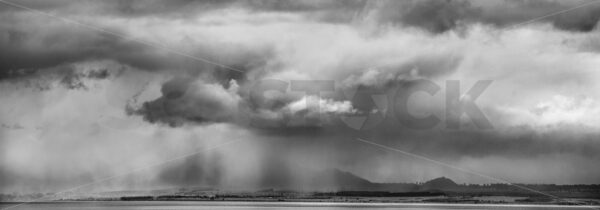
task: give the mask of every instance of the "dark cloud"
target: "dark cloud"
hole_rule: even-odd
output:
[[[580,4],[589,3],[584,1],[571,2],[551,1],[477,1],[455,0],[440,1],[432,0],[414,0],[412,1],[383,1],[373,12],[377,14],[378,20],[382,23],[390,23],[423,28],[434,33],[438,33],[454,29],[458,26],[475,23],[490,24],[499,27],[507,27],[536,19],[536,22],[549,23],[560,29],[586,32],[593,30],[596,26],[600,17],[600,6],[591,4],[591,5],[571,11],[548,17],[544,16],[576,7]],[[537,20],[540,16],[545,18]]]
[[[473,2],[465,0],[450,0],[442,1],[432,0],[386,1],[382,0],[378,1],[353,0],[349,1],[337,0],[313,1],[296,1],[288,0],[280,1],[272,0],[232,1],[191,1],[183,0],[165,4],[159,1],[132,1],[122,1],[98,4],[102,11],[110,13],[119,12],[113,15],[141,17],[151,15],[162,15],[175,18],[189,17],[199,12],[233,7],[258,11],[268,11],[304,14],[317,21],[350,23],[359,17],[375,10],[379,23],[398,23],[409,26],[419,27],[437,33],[453,29],[459,25],[476,22],[496,25],[502,27],[523,22],[577,6],[587,2],[583,1],[566,2],[554,1],[489,1]],[[556,27],[567,30],[588,31],[594,29],[600,17],[599,13],[600,7],[592,5],[582,8],[578,8],[578,12],[570,12],[542,19],[538,21],[551,23]],[[99,3],[86,3],[91,6]]]
[[[172,71],[202,72],[197,69],[205,69],[204,73],[216,71],[230,71],[183,56],[171,53],[158,47],[141,43],[136,40],[129,39],[114,35],[87,29],[82,29],[78,26],[61,22],[54,22],[48,26],[42,26],[44,21],[40,18],[34,18],[30,20],[16,18],[0,24],[0,42],[0,80],[6,80],[23,78],[35,74],[44,74],[44,69],[66,66],[77,62],[110,60],[139,69],[149,71],[156,71],[168,69]],[[222,62],[237,68],[243,69],[248,67],[239,65],[241,60],[251,58],[238,58],[253,52],[237,51],[241,55],[230,54],[232,63]],[[214,47],[197,45],[194,51],[188,53],[207,59],[215,58],[214,56],[205,54]],[[232,77],[244,76],[238,72],[229,73],[225,76]],[[105,29],[120,34],[125,34],[116,28]],[[223,49],[220,53],[225,53],[230,49]],[[103,75],[87,75],[96,78]],[[216,56],[224,56],[217,52]]]
[[[172,126],[178,126],[188,122],[203,123],[222,122],[233,121],[236,115],[240,101],[239,95],[237,95],[238,85],[233,80],[228,87],[224,87],[219,84],[205,84],[204,81],[200,81],[187,78],[176,78],[164,84],[161,89],[162,95],[161,97],[152,101],[146,102],[138,109],[131,107],[128,108],[128,114],[142,115],[145,120],[154,123],[163,123]]]
[[[261,10],[284,11],[293,12],[320,11],[330,11],[346,9],[347,10],[352,9],[357,10],[363,8],[367,2],[363,0],[351,0],[347,1],[341,0],[335,0],[313,1],[301,1],[285,0],[281,1],[267,0],[254,0],[252,1],[247,1],[247,4],[256,9]]]
[[[380,11],[377,11],[380,21],[384,22],[399,23],[411,26],[420,27],[436,33],[442,32],[453,29],[461,22],[472,19],[480,15],[480,10],[472,6],[469,1],[461,1],[451,0],[447,1],[425,0],[420,0],[416,1],[391,1],[387,2],[381,6]]]
[[[164,2],[153,0],[148,1],[128,0],[120,0],[108,2],[101,2],[90,0],[85,0],[75,3],[62,0],[44,1],[26,0],[17,2],[20,5],[34,9],[51,11],[68,12],[74,14],[102,15],[121,16],[133,18],[158,15],[164,17],[182,18],[197,12],[222,8],[228,5],[232,5],[236,1],[224,0],[202,0],[198,1],[192,0],[175,0],[171,1],[167,4]],[[18,11],[22,9],[3,4],[7,6],[0,7],[0,11]]]
[[[72,72],[68,74],[65,74],[63,78],[60,82],[62,85],[70,89],[87,89],[86,85],[82,79],[85,78],[95,80],[108,78],[110,75],[109,71],[105,69],[90,71],[87,73],[76,73]]]
[[[23,76],[38,69],[49,68],[65,64],[90,60],[96,60],[111,59],[117,61],[136,67],[149,70],[163,68],[170,63],[167,57],[163,56],[151,47],[129,40],[125,40],[117,36],[86,30],[79,30],[71,25],[46,28],[42,30],[34,30],[34,26],[28,26],[41,22],[31,23],[24,21],[17,23],[17,25],[24,24],[20,26],[0,26],[6,29],[3,33],[7,38],[0,43],[1,48],[0,53],[0,68],[3,78]]]
[[[6,76],[2,79],[0,81],[4,80],[14,84],[21,84],[25,87],[32,88],[38,90],[48,90],[57,85],[69,89],[74,89],[87,90],[89,81],[108,79],[111,75],[111,72],[116,73],[123,70],[125,68],[115,69],[82,69],[74,64],[69,65],[65,64],[50,68],[22,70],[19,71],[15,70],[6,71]]]
[[[483,23],[490,23],[502,26],[509,26],[542,17],[538,22],[545,22],[550,23],[556,27],[562,29],[567,30],[587,32],[593,30],[596,26],[600,17],[600,6],[596,4],[590,4],[584,7],[580,7],[572,11],[568,11],[563,13],[547,17],[545,16],[559,12],[568,10],[590,2],[588,1],[574,1],[570,2],[556,1],[505,1],[501,4],[488,7],[483,7],[484,11],[479,18]]]
[[[84,11],[101,17],[124,16],[128,14],[155,15],[163,13],[196,14],[198,10],[215,9],[232,6],[246,8],[294,13],[299,12],[319,12],[320,16],[336,19],[337,14],[352,14],[347,21],[354,21],[357,13],[367,13],[374,12],[378,23],[398,23],[402,25],[419,27],[436,33],[450,30],[461,24],[481,22],[505,27],[554,12],[570,8],[578,4],[549,1],[520,1],[484,2],[478,3],[456,0],[444,1],[419,0],[415,1],[379,1],[376,6],[369,6],[365,1],[253,1],[247,2],[225,1],[178,1],[167,4],[157,1],[148,2],[128,1],[120,1],[99,3],[94,1],[66,5],[58,1],[43,2],[27,1],[21,3],[40,10],[63,10],[68,11],[81,7]],[[4,20],[0,27],[0,79],[27,75],[37,69],[53,67],[63,64],[87,60],[110,59],[141,69],[152,70],[171,68],[178,69],[206,68],[207,64],[195,64],[151,46],[110,34],[90,30],[56,20],[47,25],[47,18],[22,15],[19,9],[1,12]],[[541,22],[549,22],[559,28],[567,30],[588,31],[594,29],[600,17],[600,6],[590,6],[539,20]],[[209,52],[214,47],[198,45],[194,51],[188,53],[212,60],[232,55],[216,54]],[[234,59],[228,59],[234,61],[230,65],[246,68],[248,64],[257,61]],[[121,28],[110,26],[101,28],[120,34],[125,34]],[[108,13],[104,11],[122,11],[116,14]],[[98,14],[88,12],[88,10],[99,10]],[[3,8],[10,7],[4,4]]]

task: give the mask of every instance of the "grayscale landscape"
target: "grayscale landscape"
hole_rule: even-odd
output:
[[[600,209],[600,0],[169,0],[72,1],[68,0],[0,0],[0,209],[391,209]]]

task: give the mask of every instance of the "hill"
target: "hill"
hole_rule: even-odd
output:
[[[424,191],[433,190],[447,191],[451,191],[459,189],[460,186],[450,179],[445,177],[441,177],[426,182],[420,186],[420,190]]]

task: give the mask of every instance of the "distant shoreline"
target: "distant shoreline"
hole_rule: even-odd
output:
[[[600,199],[571,198],[558,200],[535,197],[501,196],[449,196],[445,195],[439,196],[417,196],[395,197],[346,196],[312,197],[238,197],[234,196],[220,195],[221,196],[206,198],[207,197],[185,196],[126,196],[118,198],[105,198],[107,199],[97,198],[67,199],[62,201],[114,201],[133,202],[137,201],[172,202],[245,202],[259,203],[263,202],[267,203],[337,203],[353,205],[362,204],[396,204],[400,205],[407,204],[438,204],[442,205],[449,204],[474,205],[530,205],[541,206],[545,205],[568,206],[600,206]]]
[[[260,206],[263,204],[270,206],[281,206],[316,207],[387,207],[424,206],[434,206],[473,207],[533,207],[556,208],[566,207],[575,208],[600,208],[600,205],[576,205],[554,204],[508,204],[502,204],[480,203],[476,204],[468,203],[437,203],[415,202],[397,203],[399,202],[337,202],[315,201],[261,201],[240,200],[210,201],[205,200],[189,201],[165,200],[130,201],[117,200],[107,201],[79,200],[63,200],[59,201],[50,201],[28,202],[0,202],[0,205],[23,204],[41,204],[64,203],[116,203],[120,202],[127,203],[150,203],[157,204],[161,203],[170,205],[177,204],[176,206],[189,206],[201,203],[210,203],[211,205],[234,206]]]

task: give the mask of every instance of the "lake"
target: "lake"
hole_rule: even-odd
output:
[[[208,210],[262,209],[281,210],[302,209],[311,210],[338,209],[403,209],[407,210],[416,209],[438,209],[442,210],[453,209],[503,209],[510,210],[523,209],[527,210],[532,209],[589,209],[589,207],[581,206],[565,206],[543,205],[506,205],[484,204],[438,204],[416,203],[341,203],[297,202],[239,202],[199,201],[94,201],[83,201],[81,202],[48,202],[28,203],[17,206],[14,206],[20,203],[1,203],[0,206],[3,209],[7,208],[13,210],[24,210],[35,209],[54,210],[73,209],[96,210],[100,209],[117,210],[183,210],[191,209]]]

